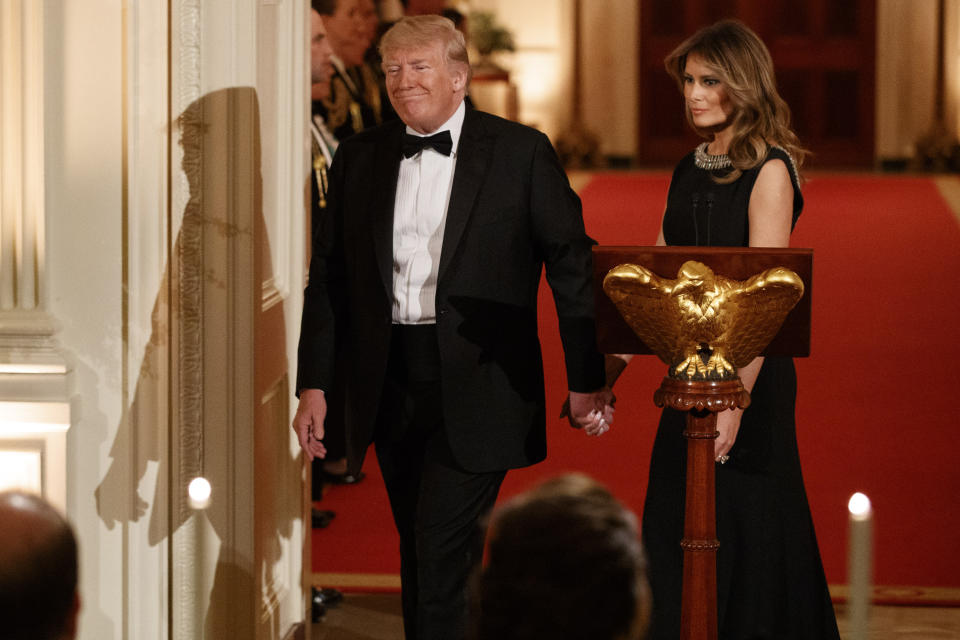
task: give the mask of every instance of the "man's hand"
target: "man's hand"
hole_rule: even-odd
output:
[[[327,409],[324,392],[319,389],[302,389],[297,410],[292,426],[297,434],[300,444],[309,460],[326,457],[326,450],[322,441],[324,434],[324,421]]]
[[[604,387],[594,392],[584,393],[569,391],[569,412],[568,419],[574,428],[583,428],[587,435],[601,435],[608,430],[613,421],[615,396],[609,387]]]

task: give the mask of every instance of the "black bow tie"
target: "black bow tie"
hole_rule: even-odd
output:
[[[410,158],[414,156],[425,148],[432,148],[436,151],[444,155],[449,156],[452,151],[452,139],[449,130],[445,130],[430,136],[418,136],[407,133],[404,134],[402,153],[405,158]]]

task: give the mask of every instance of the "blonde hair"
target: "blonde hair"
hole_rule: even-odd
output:
[[[716,180],[723,183],[735,181],[743,171],[758,166],[766,157],[770,146],[778,146],[784,149],[793,160],[798,171],[808,153],[802,146],[790,126],[791,115],[789,107],[777,92],[773,62],[768,49],[757,35],[740,21],[723,20],[700,30],[676,47],[664,60],[665,69],[677,82],[682,93],[687,58],[694,53],[721,79],[734,109],[730,124],[733,135],[727,154],[734,169],[729,174]],[[710,133],[697,127],[693,122],[689,108],[685,106],[687,121],[699,135],[710,139]]]
[[[453,66],[460,65],[465,67],[467,74],[467,85],[472,77],[472,72],[464,36],[455,27],[453,22],[447,18],[437,15],[419,15],[402,18],[386,31],[380,40],[379,51],[382,59],[386,59],[388,53],[392,51],[432,46],[438,44],[444,52],[446,64]]]

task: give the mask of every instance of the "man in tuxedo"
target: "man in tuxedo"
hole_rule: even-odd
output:
[[[308,457],[324,457],[325,394],[335,374],[345,379],[348,460],[357,469],[371,440],[375,446],[401,542],[402,597],[406,637],[454,640],[464,635],[467,576],[481,559],[484,531],[480,523],[493,505],[507,469],[535,464],[546,456],[544,378],[537,324],[538,285],[544,267],[556,305],[564,349],[572,421],[592,436],[605,432],[613,417],[611,392],[605,387],[603,358],[596,348],[591,270],[593,242],[584,231],[580,205],[546,136],[530,128],[464,107],[470,69],[463,37],[448,20],[435,15],[403,18],[384,35],[381,45],[388,95],[401,120],[356,134],[341,143],[330,171],[327,210],[315,235],[301,331],[297,388],[300,400],[293,426]],[[346,366],[333,366],[338,347],[348,354]]]

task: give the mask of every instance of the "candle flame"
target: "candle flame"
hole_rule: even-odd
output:
[[[189,503],[192,509],[201,510],[209,507],[212,490],[210,483],[205,477],[196,477],[189,483],[188,488]]]
[[[850,497],[848,504],[848,509],[852,517],[858,520],[864,520],[870,518],[872,511],[872,507],[869,499],[864,493],[856,492]]]

